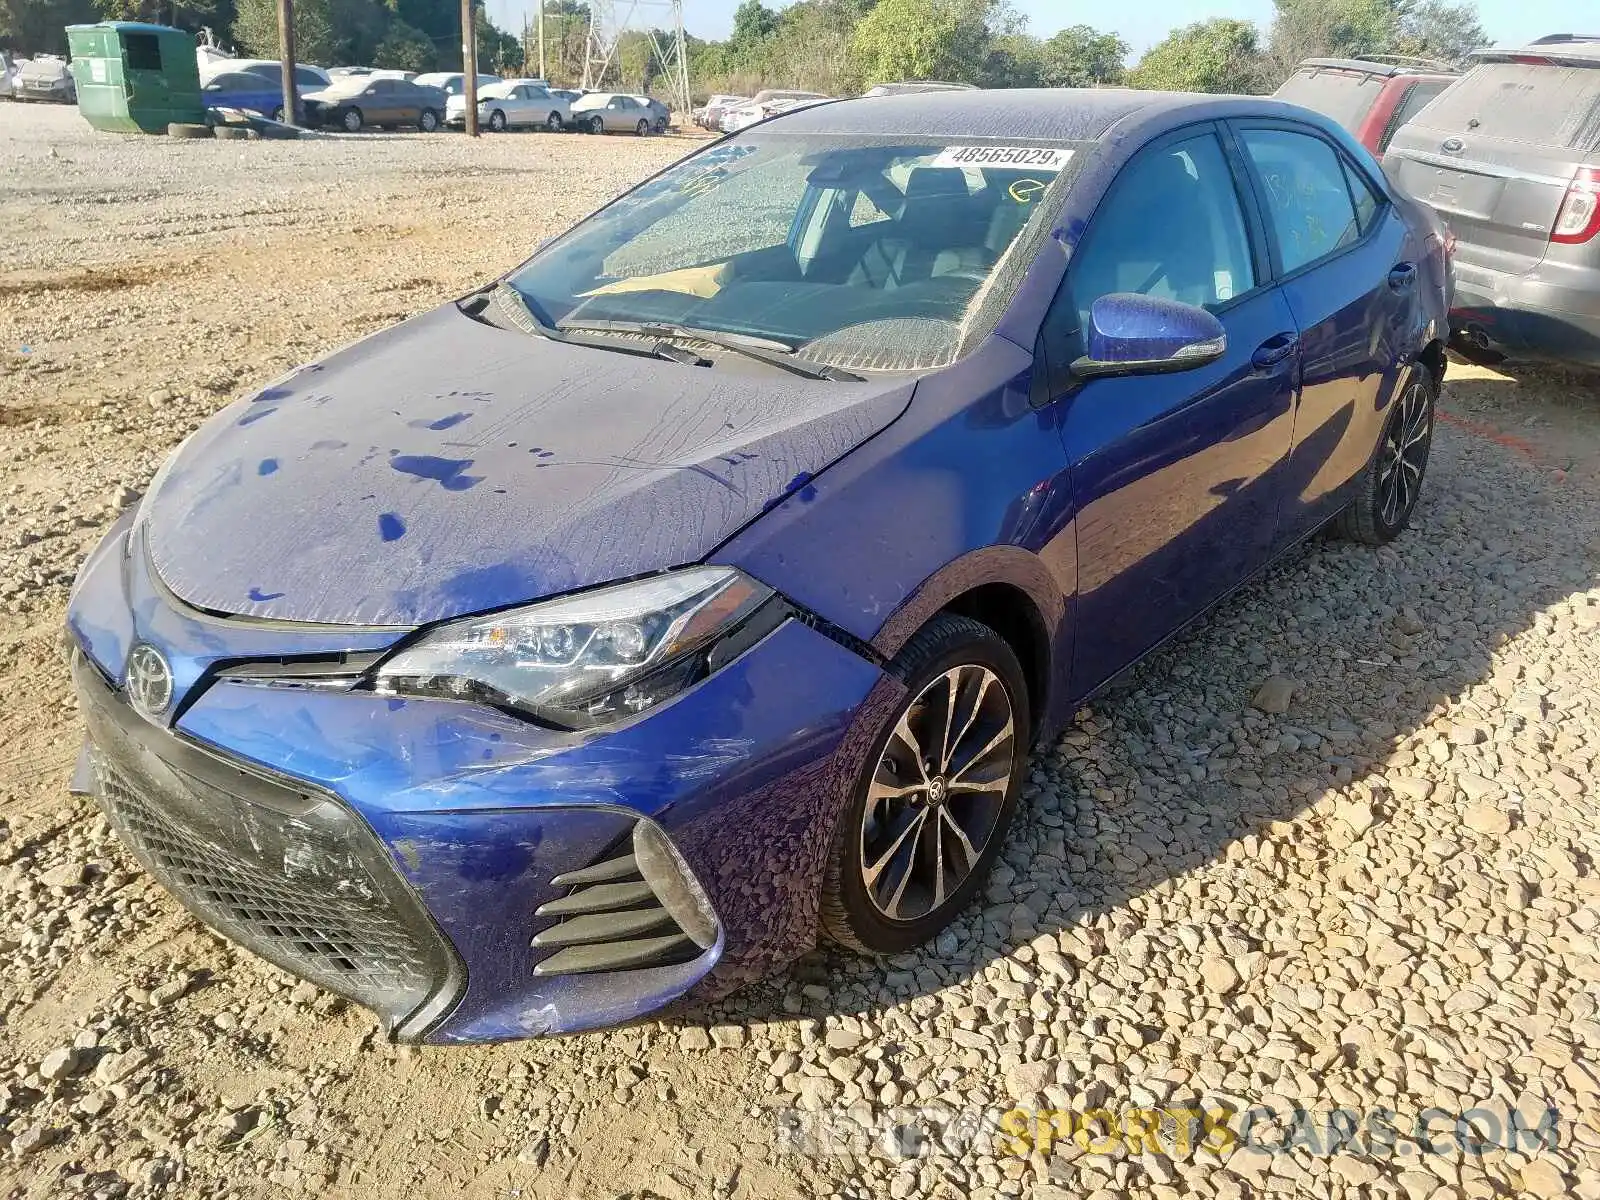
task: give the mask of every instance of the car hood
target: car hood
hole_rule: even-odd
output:
[[[154,482],[140,515],[152,564],[168,588],[189,605],[221,613],[304,622],[408,626],[521,602],[701,560],[728,537],[903,413],[914,385],[903,377],[860,383],[812,381],[721,354],[717,368],[704,368],[575,346],[481,324],[448,305],[347,347],[215,415],[176,453]]]

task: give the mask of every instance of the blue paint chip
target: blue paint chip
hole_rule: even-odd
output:
[[[449,459],[426,455],[394,455],[389,463],[394,470],[420,478],[432,480],[448,491],[465,491],[482,481],[482,476],[470,476],[465,473],[473,464],[473,459]]]
[[[248,593],[248,597],[252,602],[261,603],[266,602],[280,598],[285,594],[281,592],[264,592],[258,587],[252,587]]]
[[[397,513],[387,512],[380,515],[378,519],[379,530],[383,541],[390,542],[397,540],[405,535],[407,528],[402,518]]]
[[[258,475],[263,477],[271,475],[277,472],[279,468],[279,463],[277,459],[273,458],[267,458],[260,461],[257,470]]]

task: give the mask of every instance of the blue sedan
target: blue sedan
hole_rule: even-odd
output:
[[[230,108],[252,111],[281,120],[283,115],[283,94],[280,75],[275,77],[252,71],[233,71],[216,75],[202,86],[202,103],[208,108]],[[326,86],[312,76],[308,76],[299,83],[303,90],[309,82],[312,87]]]
[[[769,120],[685,158],[577,225],[505,278],[304,367],[216,415],[180,448],[83,567],[70,606],[75,682],[90,735],[79,777],[143,865],[201,919],[287,969],[373,1008],[403,1040],[458,1044],[594,1028],[712,997],[778,969],[824,938],[867,953],[898,952],[929,939],[978,895],[1018,807],[1030,746],[1049,743],[1084,698],[1324,526],[1373,546],[1403,535],[1419,501],[1445,362],[1447,259],[1441,232],[1332,121],[1272,100],[1064,90],[936,93],[827,103]]]

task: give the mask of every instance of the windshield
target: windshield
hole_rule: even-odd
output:
[[[1386,77],[1372,74],[1328,69],[1302,69],[1283,83],[1275,94],[1275,98],[1305,107],[1330,117],[1347,130],[1357,131],[1386,82]]]
[[[1002,269],[1019,235],[1046,203],[1047,191],[1071,158],[1071,148],[994,143],[953,145],[930,141],[783,133],[768,129],[729,140],[680,163],[596,214],[536,256],[509,279],[544,322],[572,326],[611,322],[663,323],[765,338],[839,366],[921,370],[951,361],[959,350],[967,322],[998,279],[1013,288],[1021,271]]]

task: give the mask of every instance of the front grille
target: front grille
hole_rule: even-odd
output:
[[[303,882],[273,872],[167,818],[141,794],[140,786],[97,755],[96,774],[103,804],[119,833],[152,873],[211,925],[319,984],[355,998],[411,991],[427,979],[428,956],[413,934],[385,908],[363,903],[377,899],[377,888],[367,871],[337,848],[306,837],[298,851],[338,862],[345,877],[334,891],[320,872]],[[204,786],[190,778],[181,781],[198,796]],[[211,801],[238,803],[237,798],[214,794]]]
[[[333,797],[235,765],[163,730],[143,724],[98,677],[75,669],[89,733],[99,802],[123,842],[157,880],[209,927],[291,972],[376,1011],[403,1037],[416,1036],[460,993],[459,962],[368,826]]]

